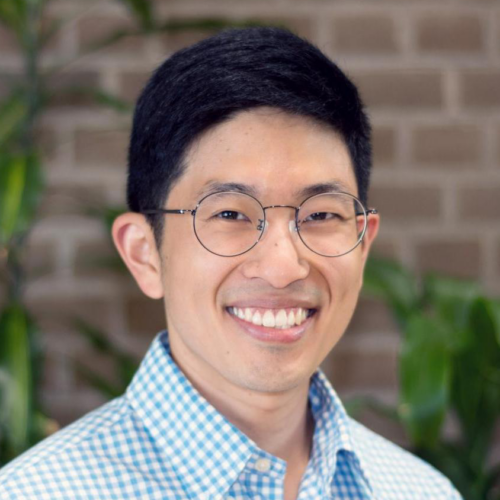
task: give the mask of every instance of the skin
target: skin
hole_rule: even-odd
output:
[[[379,217],[371,214],[363,243],[350,253],[337,258],[319,256],[308,249],[288,227],[293,210],[275,209],[267,212],[269,225],[263,238],[256,247],[241,256],[226,258],[211,254],[200,245],[194,234],[190,215],[167,215],[164,242],[160,251],[156,249],[152,232],[143,215],[127,212],[116,219],[112,232],[116,247],[143,292],[151,298],[163,298],[173,358],[200,393],[234,424],[265,450],[287,461],[285,500],[295,499],[310,455],[314,423],[307,409],[309,378],[342,336],[353,314],[362,284],[363,269],[372,243],[378,231]],[[358,194],[351,161],[343,140],[333,131],[308,119],[267,108],[243,112],[203,134],[188,151],[186,171],[170,192],[165,208],[194,208],[201,197],[200,192],[207,182],[236,182],[252,187],[263,205],[283,204],[297,206],[304,200],[294,193],[308,186],[324,182],[341,182],[349,194]],[[316,309],[316,314],[305,323],[303,334],[298,341],[288,343],[256,340],[229,313],[226,308],[234,305],[276,308],[301,306]]]

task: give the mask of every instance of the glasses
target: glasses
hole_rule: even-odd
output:
[[[366,232],[368,215],[378,213],[376,209],[366,209],[358,198],[348,193],[338,192],[313,195],[302,202],[300,206],[274,205],[265,207],[253,196],[243,193],[231,191],[211,193],[201,199],[194,209],[155,209],[142,211],[143,214],[192,214],[195,235],[202,246],[211,253],[224,257],[238,256],[249,251],[262,239],[267,228],[266,211],[273,208],[291,209],[295,211],[294,219],[289,222],[290,232],[297,232],[304,245],[316,254],[327,257],[338,257],[353,251],[361,242]]]

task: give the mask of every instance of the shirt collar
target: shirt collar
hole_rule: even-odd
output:
[[[132,407],[165,455],[165,459],[173,465],[184,488],[192,499],[215,498],[226,494],[250,460],[263,453],[254,442],[228,421],[193,387],[171,357],[167,331],[163,331],[155,339],[127,391],[127,397]],[[311,379],[309,399],[315,422],[315,429],[311,461],[327,491],[332,482],[340,452],[344,451],[361,478],[369,485],[363,473],[361,463],[354,450],[348,418],[343,405],[322,371],[318,370]]]
[[[319,368],[312,377],[310,386],[309,399],[315,422],[315,429],[311,459],[313,467],[317,470],[324,483],[325,491],[328,491],[333,481],[339,459],[347,460],[352,468],[354,474],[360,481],[359,487],[363,490],[368,490],[369,497],[372,489],[365,472],[365,468],[360,457],[355,448],[351,432],[350,419],[340,399],[323,372]]]

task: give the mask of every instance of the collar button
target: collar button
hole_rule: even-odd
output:
[[[260,458],[262,459],[257,460],[255,464],[255,468],[260,472],[267,472],[269,471],[271,467],[271,463],[269,459],[265,458]]]

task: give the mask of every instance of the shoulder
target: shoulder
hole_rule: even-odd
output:
[[[130,411],[126,399],[122,397],[114,400],[46,439],[4,467],[0,471],[0,498],[7,500],[22,500],[35,498],[39,500],[52,499],[63,493],[72,493],[71,484],[80,484],[88,463],[96,460],[96,456],[105,441],[113,440],[113,432],[118,427],[126,426]]]
[[[430,465],[414,455],[369,429],[353,419],[349,419],[351,426],[352,435],[354,446],[360,457],[362,468],[365,472],[377,498],[383,498],[388,500],[404,498],[408,499],[461,500],[461,497],[446,477]]]

